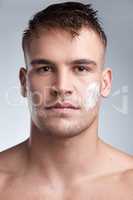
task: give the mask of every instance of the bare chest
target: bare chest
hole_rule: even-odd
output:
[[[26,185],[22,184],[14,185],[14,184],[10,186],[9,185],[2,190],[0,192],[0,199],[5,200],[55,200],[74,200],[72,199],[79,200],[128,200],[133,200],[133,190],[120,187],[121,186],[111,185],[102,185],[104,184],[98,185],[86,185],[79,187],[69,188],[67,189],[63,192],[59,192],[58,189],[50,190],[45,188],[44,186],[38,185],[38,183],[31,183],[31,185],[27,185],[27,183],[24,184]]]

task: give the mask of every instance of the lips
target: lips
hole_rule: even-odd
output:
[[[60,103],[59,102],[51,106],[46,107],[46,109],[54,109],[52,108],[57,109],[80,109],[78,107],[68,102]]]

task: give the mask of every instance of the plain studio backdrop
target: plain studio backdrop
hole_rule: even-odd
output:
[[[106,60],[106,66],[112,67],[113,73],[113,84],[112,91],[109,97],[103,101],[100,117],[99,130],[99,134],[102,139],[115,147],[132,155],[133,153],[133,122],[132,120],[133,116],[131,103],[133,99],[132,93],[133,87],[132,81],[133,71],[133,0],[113,0],[109,1],[105,0],[87,0],[85,1],[79,1],[85,3],[92,3],[93,7],[99,11],[99,16],[101,20],[108,39],[108,46]],[[0,0],[0,152],[26,140],[29,136],[30,124],[30,118],[26,100],[21,97],[19,88],[20,86],[18,76],[19,68],[24,65],[24,60],[21,45],[21,41],[22,33],[27,24],[28,21],[33,15],[37,11],[52,3],[63,2],[61,1],[25,0],[21,1],[15,0]]]

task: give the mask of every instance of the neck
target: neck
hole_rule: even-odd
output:
[[[45,133],[41,133],[36,126],[32,123],[31,124],[31,136],[29,142],[29,152],[30,158],[32,165],[40,168],[40,171],[44,177],[48,177],[49,180],[53,180],[55,179],[64,182],[64,183],[73,181],[77,181],[83,178],[93,174],[96,169],[97,165],[97,161],[99,156],[98,154],[99,150],[99,140],[97,135],[98,119],[96,119],[96,120],[89,128],[89,130],[87,130],[79,135],[68,139],[63,139],[55,138],[47,136],[46,135]]]

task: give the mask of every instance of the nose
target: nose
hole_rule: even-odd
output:
[[[63,70],[60,72],[58,72],[55,79],[56,79],[54,83],[51,88],[51,95],[54,96],[62,96],[60,97],[64,96],[62,97],[67,96],[71,96],[73,92],[72,83],[71,85],[72,81],[73,80],[71,80],[69,72],[65,71],[67,70]]]

